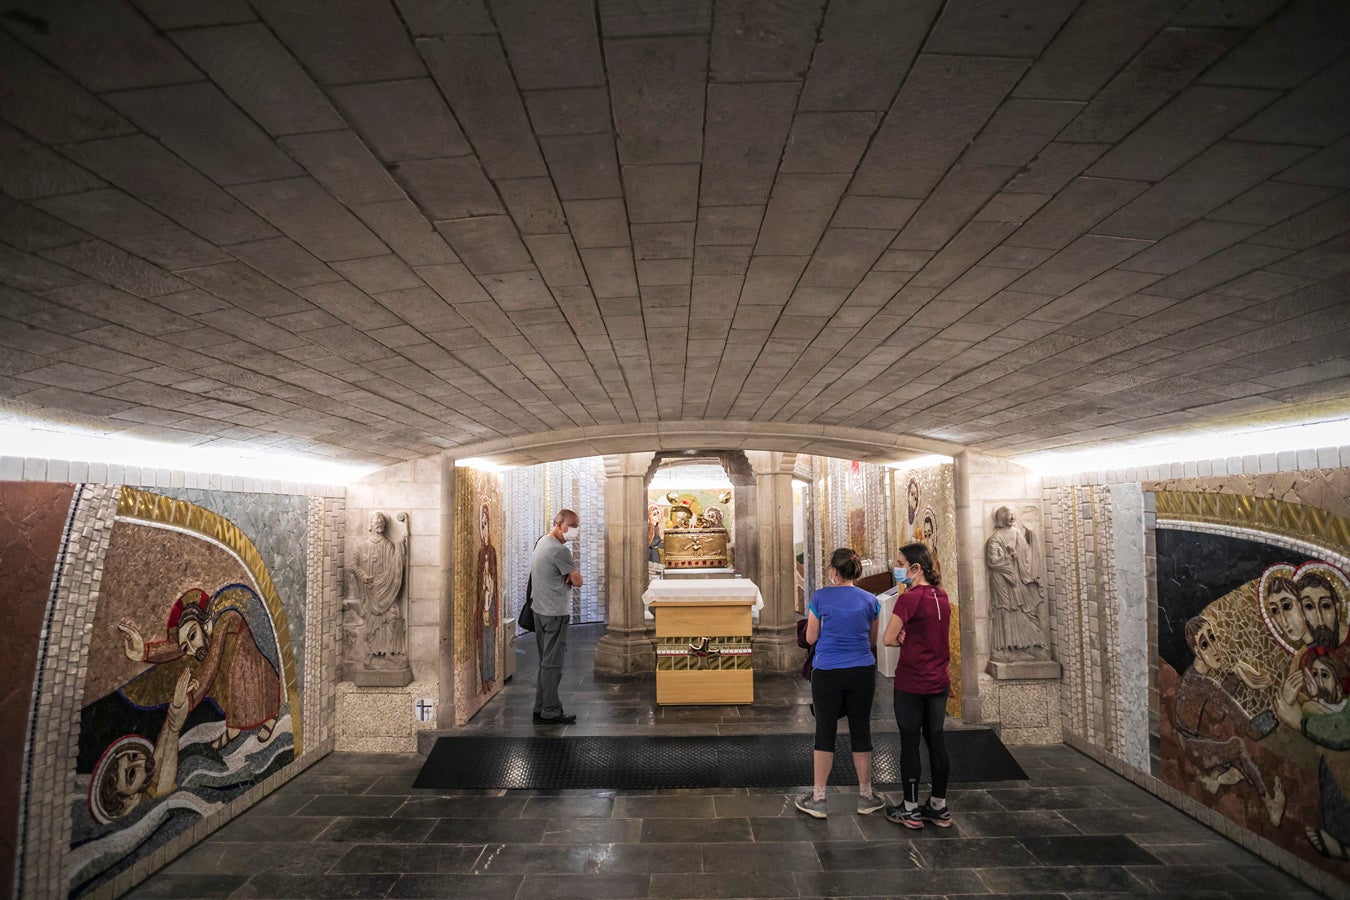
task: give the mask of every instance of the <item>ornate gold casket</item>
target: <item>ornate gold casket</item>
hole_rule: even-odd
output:
[[[667,528],[664,532],[663,562],[667,569],[705,568],[727,568],[731,563],[728,542],[728,532],[723,528]]]

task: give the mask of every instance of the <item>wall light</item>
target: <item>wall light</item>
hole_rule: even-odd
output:
[[[922,456],[907,460],[884,463],[885,467],[896,469],[912,469],[952,463],[954,457],[934,454]]]
[[[0,421],[0,453],[7,456],[132,466],[148,469],[164,469],[321,485],[346,485],[377,470],[379,466],[342,463],[323,458],[273,452],[264,447],[246,449],[183,445],[105,434],[35,421]]]
[[[1237,429],[1161,437],[1136,443],[1121,443],[1077,451],[1034,453],[1016,457],[1014,461],[1042,475],[1068,475],[1178,463],[1322,448],[1350,446],[1350,417],[1332,420],[1259,428]]]
[[[485,458],[469,457],[471,458],[456,459],[454,464],[458,467],[472,468],[481,471],[497,473],[503,472],[513,468],[513,466],[500,464]]]

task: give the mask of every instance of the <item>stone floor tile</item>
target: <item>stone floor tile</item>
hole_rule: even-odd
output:
[[[1080,835],[1080,831],[1057,810],[1030,810],[1019,812],[965,812],[957,813],[953,808],[953,820],[955,828],[965,837],[1011,837],[1045,835]]]
[[[1128,865],[1161,866],[1160,862],[1154,856],[1124,835],[1103,835],[1081,836],[1059,835],[1055,836],[1028,836],[1018,838],[1019,842],[1042,863],[1049,865]]]
[[[391,898],[474,898],[478,900],[511,900],[519,894],[523,876],[517,875],[485,875],[410,874],[400,877],[386,895]]]
[[[917,895],[939,895],[988,894],[988,889],[973,869],[944,870],[918,870],[907,868],[884,867],[871,870],[838,870],[815,873],[793,873],[800,892],[804,895],[817,894],[832,897],[886,896],[911,898]]]
[[[642,819],[604,818],[556,818],[547,820],[540,841],[544,843],[610,843],[635,844],[640,840]]]
[[[608,817],[614,814],[615,799],[613,791],[601,791],[591,795],[543,796],[529,798],[520,814],[520,818],[561,818]]]
[[[660,873],[652,875],[648,897],[656,898],[763,898],[796,897],[798,893],[793,874],[780,872],[771,874],[682,874]]]
[[[1078,897],[1081,892],[1116,892],[1124,894],[1137,894],[1152,893],[1150,889],[1136,879],[1122,866],[1074,866],[1001,868],[989,867],[975,870],[992,893],[1007,894],[1034,892],[1049,892],[1066,893]]]
[[[921,834],[914,837],[914,845],[921,857],[923,867],[941,869],[972,868],[1023,866],[1034,866],[1039,864],[1035,855],[1015,838],[951,838],[928,833],[941,830],[925,828]]]
[[[527,820],[498,818],[491,819],[445,818],[438,820],[422,840],[426,843],[449,844],[517,843],[524,844],[542,842],[546,820],[540,819]]]
[[[913,843],[906,838],[899,838],[894,842],[830,842],[818,843],[816,849],[822,868],[826,871],[855,870],[880,871],[890,869],[917,869],[928,865]]]
[[[766,817],[751,817],[749,821],[754,840],[758,842],[810,840],[818,842],[827,841],[862,841],[865,833],[860,829],[870,822],[879,821],[894,830],[895,826],[876,815],[865,817],[858,816],[850,811],[831,815],[825,820],[815,819],[799,812],[793,807],[791,816]]]
[[[404,803],[406,798],[399,796],[336,795],[320,795],[312,798],[310,802],[292,814],[296,816],[358,816],[373,817],[393,815]]]
[[[394,814],[394,818],[519,818],[529,798],[521,797],[486,797],[474,795],[458,796],[415,796],[407,800]]]
[[[437,821],[428,819],[347,817],[334,820],[330,826],[317,836],[314,840],[343,843],[419,843],[432,829]],[[292,821],[307,821],[297,818]]]
[[[1157,892],[1170,895],[1193,890],[1236,892],[1256,891],[1261,890],[1228,867],[1217,865],[1198,865],[1182,866],[1178,865],[1142,866],[1128,865],[1126,870],[1137,879]]]
[[[441,846],[433,844],[358,844],[349,848],[347,853],[329,870],[330,874],[347,873],[386,874],[454,873],[467,874],[473,872],[477,861],[484,851],[484,842],[469,846]]]
[[[702,796],[626,797],[622,796],[615,799],[613,809],[613,815],[628,818],[709,818],[715,817],[716,809],[713,796]]]
[[[331,825],[335,820],[328,817],[307,817],[252,815],[247,814],[230,822],[209,839],[214,842],[251,843],[277,842],[282,843],[309,842]]]
[[[641,841],[665,843],[746,842],[752,838],[748,819],[740,818],[697,820],[686,818],[648,818],[643,820]]]
[[[821,863],[814,844],[809,842],[794,842],[760,842],[752,844],[707,844],[702,847],[703,861],[703,871],[707,873],[769,873],[787,871],[821,871]]]
[[[135,900],[147,900],[151,898],[214,897],[228,897],[248,881],[249,875],[211,874],[179,874],[166,872],[140,885],[126,896]]]
[[[230,896],[250,898],[294,898],[298,900],[309,900],[313,898],[359,898],[384,897],[400,876],[393,874],[298,875],[274,872],[265,872],[254,876]]]

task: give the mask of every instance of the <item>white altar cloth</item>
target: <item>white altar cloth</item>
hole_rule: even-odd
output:
[[[711,578],[689,579],[654,579],[642,597],[644,603],[646,619],[654,619],[649,605],[653,600],[672,601],[753,600],[752,613],[755,617],[764,606],[763,598],[756,584],[749,579],[737,578]]]

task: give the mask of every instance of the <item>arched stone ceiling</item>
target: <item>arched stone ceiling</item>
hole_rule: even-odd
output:
[[[1333,0],[697,0],[213,0],[4,0],[0,23],[0,397],[52,418],[95,417],[106,431],[197,444],[246,444],[370,463],[496,447],[522,457],[556,448],[773,441],[869,458],[939,446],[1002,454],[1083,446],[1198,425],[1350,408],[1350,92],[1350,4]]]

